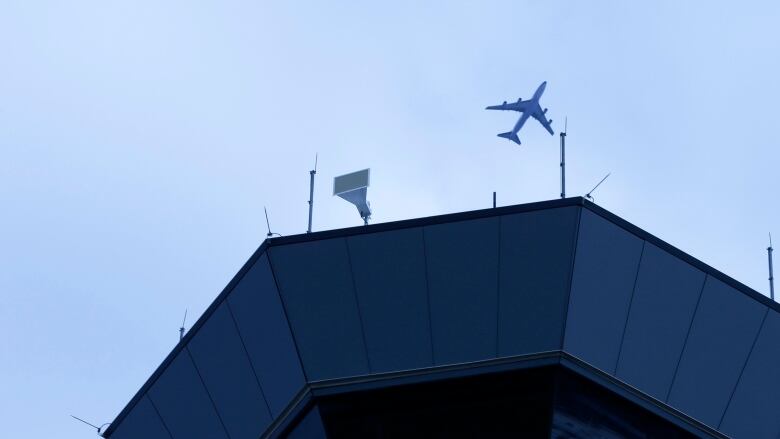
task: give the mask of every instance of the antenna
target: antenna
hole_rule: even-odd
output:
[[[564,130],[560,134],[560,160],[561,182],[561,198],[565,198],[565,139],[567,135],[567,118],[566,116]]]
[[[185,309],[185,311],[183,321],[181,326],[179,329],[179,333],[180,337],[179,340],[181,341],[183,338],[185,330],[185,328],[184,326],[186,321],[187,315],[187,309]]]
[[[496,208],[496,193],[494,190],[493,195],[493,208]]]
[[[590,195],[611,175],[611,171],[595,186],[585,195],[585,198],[590,200],[595,203],[595,199]]]
[[[769,275],[770,293],[770,297],[774,302],[774,295],[773,272],[773,263],[772,254],[773,250],[771,237],[771,233],[769,233],[769,246],[767,249],[768,257]]]
[[[267,237],[269,238],[273,236],[273,235],[270,228],[270,224],[268,216],[266,207],[264,205],[265,219],[266,217],[267,226],[268,234],[267,232]]]
[[[340,176],[334,178],[334,196],[336,195],[356,206],[361,217],[364,221],[364,225],[368,225],[371,214],[370,204],[367,200],[367,191],[370,181],[370,169],[363,170]]]
[[[103,426],[110,425],[110,423],[105,423],[100,426],[97,426],[80,418],[73,415],[69,415],[73,418],[95,429],[98,435],[102,436],[101,434]]]
[[[276,235],[280,237],[283,235],[276,233],[271,232],[269,219],[266,207],[264,206],[265,217],[266,219],[268,232],[266,236],[269,238],[274,237],[272,236]]]
[[[307,233],[311,233],[312,229],[313,202],[314,184],[314,180],[317,168],[318,154],[315,154],[315,164],[314,169],[310,171],[310,198],[308,202],[309,206],[308,219],[308,224]]]

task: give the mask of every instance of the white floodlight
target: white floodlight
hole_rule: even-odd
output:
[[[364,221],[364,224],[368,224],[368,220],[371,215],[370,203],[367,200],[367,191],[370,181],[370,169],[363,170],[339,176],[334,178],[334,188],[333,195],[336,195],[356,206],[361,217]]]

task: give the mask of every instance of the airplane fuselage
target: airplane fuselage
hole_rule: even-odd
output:
[[[547,84],[545,80],[539,87],[538,87],[530,101],[532,115],[535,113],[539,113],[544,114],[544,112],[541,108],[539,101],[545,90]]]

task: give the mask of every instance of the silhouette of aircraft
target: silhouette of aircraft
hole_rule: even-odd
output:
[[[520,145],[521,143],[517,134],[529,117],[534,117],[552,136],[554,133],[551,127],[552,120],[547,120],[546,116],[547,108],[542,109],[539,104],[539,100],[545,89],[547,83],[545,80],[537,89],[531,99],[524,101],[521,99],[514,103],[507,103],[505,100],[502,105],[489,106],[485,108],[488,110],[505,110],[522,112],[522,114],[512,130],[512,131],[498,134],[499,137],[508,139]]]

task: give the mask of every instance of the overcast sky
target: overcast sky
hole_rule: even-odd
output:
[[[309,172],[319,152],[314,221],[316,231],[361,224],[354,206],[330,195],[333,176],[370,166],[375,223],[490,207],[494,190],[501,206],[550,199],[559,196],[558,139],[531,120],[520,133],[522,147],[495,136],[513,126],[517,114],[485,111],[484,106],[529,97],[542,81],[549,81],[543,100],[557,133],[568,115],[568,194],[583,195],[609,171],[613,174],[595,194],[598,204],[767,295],[766,233],[780,230],[775,164],[780,158],[775,130],[780,96],[780,2],[656,1],[357,2],[165,1],[55,1],[5,0],[0,3],[0,387],[0,437],[88,438],[95,433],[68,417],[71,413],[98,424],[111,421],[174,346],[185,307],[193,323],[266,237],[263,206],[267,206],[274,231],[287,235],[306,231]]]

